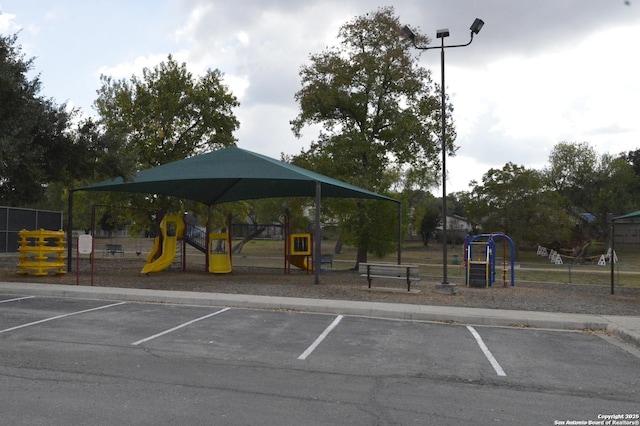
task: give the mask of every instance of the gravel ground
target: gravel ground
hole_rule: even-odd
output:
[[[283,269],[242,267],[235,267],[232,274],[213,274],[205,273],[202,266],[190,266],[186,272],[171,270],[145,275],[139,274],[145,260],[138,258],[129,259],[116,257],[96,260],[94,274],[94,286],[209,292],[327,299],[368,301],[516,310],[634,316],[640,315],[640,287],[616,287],[614,296],[610,294],[610,286],[583,285],[573,284],[516,282],[515,287],[505,287],[501,284],[488,288],[469,288],[458,284],[458,294],[454,296],[437,293],[435,289],[437,282],[425,280],[412,284],[410,293],[406,291],[406,285],[399,280],[373,280],[373,290],[368,290],[366,280],[354,271],[329,271],[321,273],[319,286],[314,284],[314,276],[298,270],[292,270],[290,275],[283,275]],[[17,275],[17,258],[3,256],[0,260],[0,281],[53,283],[76,285],[77,273],[38,277],[31,275]],[[89,285],[92,281],[87,259],[85,260],[79,277],[80,285]]]

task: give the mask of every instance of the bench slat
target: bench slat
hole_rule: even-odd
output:
[[[407,278],[406,276],[393,276],[387,275],[361,274],[361,277],[365,277],[378,278],[399,279],[406,280]],[[412,281],[419,281],[422,280],[418,277],[410,276],[409,279]]]
[[[377,275],[394,276],[406,276],[408,272],[409,276],[418,276],[418,268],[406,269],[408,268],[400,269],[392,269],[376,268],[372,267],[368,269],[360,270],[360,273],[365,274]]]

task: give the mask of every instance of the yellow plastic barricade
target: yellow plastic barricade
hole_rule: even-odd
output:
[[[37,276],[43,276],[48,275],[51,270],[60,275],[66,273],[65,269],[66,249],[65,232],[61,230],[59,231],[41,230],[29,231],[24,229],[18,232],[19,238],[19,253],[18,274],[28,274],[31,272]]]

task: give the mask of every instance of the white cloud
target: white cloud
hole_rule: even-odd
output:
[[[463,164],[462,170],[475,163],[477,169],[485,171],[490,167],[500,167],[509,161],[538,169],[545,164],[554,145],[562,141],[587,141],[596,147],[600,153],[615,154],[640,148],[640,136],[638,125],[640,82],[637,76],[636,56],[629,53],[635,51],[635,36],[640,33],[640,24],[599,30],[585,37],[571,49],[550,47],[535,54],[523,55],[509,55],[484,63],[479,67],[469,66],[461,53],[446,63],[447,89],[455,107],[454,116],[457,124],[459,152],[453,163]],[[475,45],[466,49],[480,49],[481,40],[480,35]],[[434,71],[434,78],[440,80],[439,65]]]
[[[101,66],[97,72],[97,75],[104,75],[109,76],[115,79],[127,79],[133,75],[140,76],[142,75],[142,71],[146,68],[152,68],[168,58],[166,55],[161,55],[155,54],[153,55],[136,57],[132,62],[126,62],[114,65],[115,66]]]
[[[21,26],[15,22],[16,14],[5,13],[1,11],[3,10],[0,8],[0,31],[4,34],[11,34],[16,32],[20,30]]]
[[[426,2],[399,0],[393,2],[401,21],[432,36],[436,28],[449,27],[451,43],[467,42],[469,24],[479,16],[486,24],[471,46],[446,51],[446,89],[454,104],[459,148],[457,156],[449,159],[449,191],[466,190],[470,179],[478,179],[491,167],[501,168],[507,162],[538,168],[544,165],[553,146],[560,141],[588,141],[601,152],[617,153],[639,148],[640,134],[640,81],[637,77],[636,40],[640,30],[640,5],[598,0],[539,0],[521,3],[510,0],[430,0]],[[165,60],[169,53],[197,76],[212,68],[224,72],[224,81],[241,102],[237,114],[242,124],[237,135],[240,146],[278,158],[281,152],[295,155],[315,138],[318,129],[306,129],[300,141],[293,136],[289,123],[299,112],[293,96],[300,87],[299,68],[309,60],[309,55],[335,45],[339,27],[355,17],[378,9],[368,0],[324,0],[318,3],[287,0],[235,0],[231,2],[196,0],[175,0],[119,2],[116,7],[100,3],[60,1],[43,7],[31,2],[4,0],[0,28],[5,33],[21,28],[34,28],[20,33],[19,41],[28,55],[36,56],[35,70],[40,73],[46,95],[89,110],[99,86],[99,74],[126,79]],[[435,82],[440,80],[439,51],[424,52],[420,63],[432,69]]]

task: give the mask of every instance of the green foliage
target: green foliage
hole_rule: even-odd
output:
[[[637,150],[614,157],[608,154],[599,155],[589,143],[561,142],[556,145],[549,157],[549,164],[545,169],[537,171],[508,163],[501,169],[491,169],[484,175],[482,185],[472,181],[472,191],[459,194],[467,218],[479,225],[486,232],[499,231],[506,232],[520,245],[555,242],[567,248],[578,250],[593,241],[605,242],[609,232],[611,217],[637,210],[639,206],[637,200],[640,193],[640,177],[637,173]],[[596,218],[593,222],[586,221],[583,216],[586,212]]]
[[[397,206],[392,203],[380,201],[365,200],[351,201],[351,203],[356,205],[356,209],[343,209],[339,219],[341,226],[341,237],[345,244],[357,247],[359,251],[366,247],[373,254],[378,257],[382,257],[396,250],[397,234]]]
[[[610,215],[617,216],[625,214],[637,209],[640,205],[638,201],[639,191],[640,177],[635,174],[634,167],[621,157],[616,158],[608,154],[605,154],[600,157],[600,162],[593,181],[591,194],[593,206],[592,212],[596,213],[599,224],[604,231],[608,230],[611,217]]]
[[[621,154],[620,157],[633,166],[634,172],[636,176],[640,177],[640,149],[633,151],[629,151],[625,154]]]
[[[86,183],[117,175],[124,175],[134,167],[127,162],[131,159],[123,154],[121,141],[111,133],[102,131],[98,125],[90,119],[81,121],[75,128],[72,122],[79,111],[68,111],[66,105],[56,105],[54,101],[40,95],[41,84],[38,77],[29,79],[27,74],[33,70],[33,59],[26,59],[17,43],[17,36],[0,36],[0,145],[2,156],[0,163],[0,204],[60,210],[67,207],[68,188],[80,183]]]
[[[441,223],[441,201],[435,198],[429,191],[405,189],[400,196],[403,202],[403,212],[405,212],[405,217],[402,222],[407,224],[411,234],[420,236],[425,246],[428,245],[429,240]]]
[[[144,68],[142,77],[133,76],[128,80],[115,80],[108,76],[101,76],[102,83],[95,105],[99,115],[99,123],[86,122],[78,133],[78,138],[88,146],[100,148],[97,164],[91,181],[120,176],[126,181],[134,176],[137,171],[190,157],[201,153],[235,144],[233,133],[240,125],[232,110],[240,104],[222,82],[222,74],[217,70],[209,71],[203,76],[197,78],[188,72],[184,63],[178,64],[170,55],[167,60],[152,69]],[[201,218],[210,216],[207,207],[194,202],[149,194],[98,194],[86,197],[96,204],[111,206],[116,210],[130,214],[134,219],[132,229],[138,232],[155,229],[163,214],[187,211]],[[211,212],[212,220],[221,227],[225,226],[226,212],[224,208]],[[241,212],[247,209],[241,204]]]
[[[592,180],[598,165],[598,155],[594,148],[585,142],[579,143],[571,143],[563,142],[556,145],[549,157],[549,165],[545,171],[545,177],[550,188],[560,193],[566,198],[568,205],[576,205],[583,208],[580,192],[587,190],[585,186]]]
[[[435,232],[438,226],[442,224],[442,214],[441,209],[435,203],[430,203],[426,205],[424,213],[420,222],[420,235],[422,239],[424,245],[427,246],[429,241],[431,237]]]
[[[304,213],[309,209],[313,210],[313,202],[308,198],[270,198],[266,199],[259,199],[247,201],[249,209],[246,215],[251,223],[270,224],[285,224],[285,217],[288,212],[290,222],[291,232],[309,232],[313,221]],[[239,219],[244,221],[244,217],[238,215]]]
[[[74,160],[81,164],[91,165],[83,172],[81,180],[77,183],[89,184],[97,181],[115,177],[131,178],[135,172],[136,168],[135,158],[126,154],[125,139],[120,137],[113,131],[106,129],[93,119],[89,118],[80,123],[74,133],[75,140],[80,149],[78,158]]]
[[[133,76],[128,80],[115,80],[108,76],[101,75],[102,86],[95,104],[103,125],[107,132],[121,139],[123,145],[120,153],[134,158],[137,169],[145,169],[185,158],[211,150],[236,144],[232,133],[240,126],[232,110],[240,104],[222,82],[222,74],[217,70],[207,72],[204,76],[197,78],[187,71],[186,64],[178,64],[170,55],[167,60],[152,69],[144,68],[142,77]]]
[[[617,216],[636,209],[638,205],[637,201],[639,177],[636,175],[634,167],[622,156],[615,158],[609,154],[599,155],[589,143],[561,142],[554,147],[549,159],[549,166],[545,169],[544,174],[547,185],[559,194],[564,200],[565,208],[576,214],[583,213],[589,213],[595,215],[596,219],[597,231],[601,238],[608,233],[611,215]],[[582,239],[589,239],[591,235],[584,235]]]
[[[562,240],[570,237],[573,227],[573,221],[564,208],[562,199],[557,192],[545,189],[541,173],[509,162],[501,169],[491,169],[484,175],[482,185],[475,182],[465,201],[467,218],[473,222],[481,225],[483,232],[504,232],[520,245],[535,244],[541,242]]]
[[[311,56],[309,65],[303,66],[300,72],[302,87],[295,97],[300,106],[300,114],[291,122],[294,133],[299,137],[304,126],[320,124],[322,129],[310,148],[293,159],[295,164],[383,194],[402,184],[406,188],[427,188],[436,181],[439,168],[440,138],[440,101],[429,71],[419,66],[410,42],[399,34],[400,23],[391,6],[354,19],[341,27],[338,36],[341,45]],[[359,249],[358,262],[365,261],[367,252],[380,253],[393,247],[382,236],[392,237],[387,231],[390,218],[385,217],[385,208],[370,203],[360,202],[355,203],[331,202],[330,210],[340,218],[345,237],[357,241]],[[451,127],[447,145],[452,153],[455,131]]]
[[[33,59],[26,59],[17,43],[17,35],[0,37],[0,149],[2,156],[0,163],[0,204],[15,206],[39,203],[44,196],[46,188],[50,183],[68,183],[75,178],[81,176],[85,166],[75,161],[81,150],[70,136],[68,131],[73,113],[67,111],[66,105],[57,105],[51,100],[40,95],[41,84],[38,77],[28,79],[28,73],[33,70]]]

